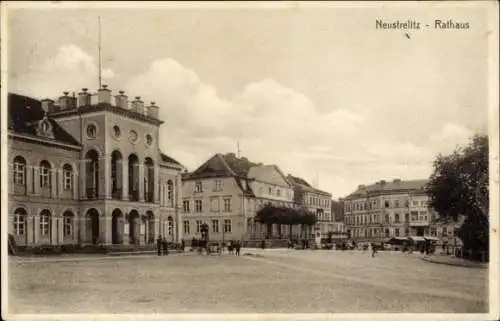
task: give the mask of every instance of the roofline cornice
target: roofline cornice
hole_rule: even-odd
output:
[[[39,137],[27,134],[22,134],[10,132],[8,135],[11,138],[15,138],[23,140],[26,140],[46,145],[64,148],[69,149],[73,149],[77,151],[79,151],[83,148],[79,145],[74,145],[68,144],[53,140],[47,140],[40,138]]]

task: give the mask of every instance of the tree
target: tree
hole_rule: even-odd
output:
[[[489,195],[488,154],[488,137],[484,135],[476,135],[472,139],[468,147],[456,149],[452,154],[447,156],[439,155],[434,163],[434,171],[425,187],[430,199],[430,204],[440,215],[443,220],[457,221],[463,216],[464,220],[457,232],[457,236],[462,240],[465,249],[472,252],[473,259],[478,258],[479,252],[488,250],[489,233]]]

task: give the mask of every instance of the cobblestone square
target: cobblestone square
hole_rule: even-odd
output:
[[[369,252],[312,251],[260,250],[244,249],[243,254],[250,252],[257,255],[236,257],[225,254],[221,256],[202,256],[192,253],[173,255],[167,257],[147,256],[116,257],[16,258],[9,258],[9,313],[241,313],[364,313],[368,312],[443,313],[486,313],[488,309],[488,270],[440,265],[422,261],[418,256],[384,251],[372,259]]]

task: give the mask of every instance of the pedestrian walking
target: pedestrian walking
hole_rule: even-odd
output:
[[[168,255],[168,243],[165,237],[164,237],[162,242],[163,248],[163,255]]]
[[[235,245],[236,252],[236,256],[240,256],[240,254],[241,244],[239,240],[238,240]]]
[[[158,256],[161,256],[162,246],[162,239],[161,235],[159,235],[156,241],[157,251]]]
[[[185,243],[184,239],[181,239],[181,251],[184,252],[185,248]]]
[[[265,242],[264,238],[261,242],[261,249],[264,250],[265,250],[266,245]]]
[[[373,242],[371,245],[372,249],[372,253],[371,257],[375,257],[376,252],[377,254],[377,249],[375,244]]]

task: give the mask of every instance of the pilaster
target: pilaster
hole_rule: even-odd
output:
[[[33,173],[34,169],[32,165],[27,165],[26,170],[26,195],[30,195],[34,194],[33,187],[33,180],[34,176]]]
[[[144,202],[144,190],[145,184],[144,171],[145,166],[141,163],[142,164],[138,164],[139,174],[139,201]]]
[[[129,200],[129,181],[128,164],[128,160],[123,159],[122,162],[122,199],[125,200]]]

